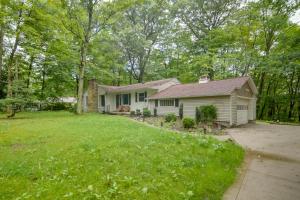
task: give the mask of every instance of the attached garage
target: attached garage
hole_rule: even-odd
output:
[[[246,124],[248,123],[248,114],[249,100],[245,99],[238,98],[237,104],[236,108],[237,106],[237,125]]]
[[[161,115],[168,114],[167,109],[163,106],[155,107],[153,101],[159,101],[167,99],[178,99],[183,106],[183,117],[195,117],[195,113],[196,107],[207,105],[214,105],[217,109],[217,121],[222,123],[222,124],[230,126],[246,124],[250,121],[255,120],[256,102],[257,89],[253,81],[250,77],[240,77],[231,79],[216,81],[199,81],[199,83],[193,84],[180,84],[174,85],[156,94],[152,95],[149,99],[150,107],[154,109],[156,107],[157,113]],[[175,115],[178,113],[178,109],[176,109]],[[167,108],[170,110],[175,111],[175,109]]]

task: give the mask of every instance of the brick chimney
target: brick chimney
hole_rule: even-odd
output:
[[[88,112],[97,112],[98,103],[97,99],[98,93],[98,89],[96,79],[92,79],[88,81],[88,100],[87,105],[88,109],[87,107]]]

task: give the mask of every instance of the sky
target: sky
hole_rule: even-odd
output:
[[[290,18],[291,21],[300,25],[300,9],[298,10],[297,10],[295,14]]]

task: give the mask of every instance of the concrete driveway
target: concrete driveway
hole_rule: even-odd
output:
[[[225,193],[224,198],[226,200],[293,200],[300,199],[300,126],[275,125],[265,124],[250,124],[244,127],[228,129],[227,132],[232,139],[244,147],[248,149],[245,161],[239,177],[235,184]]]

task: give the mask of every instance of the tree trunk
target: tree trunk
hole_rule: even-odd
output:
[[[34,59],[34,57],[35,56],[31,55],[30,60],[28,71],[27,77],[27,81],[26,86],[27,84],[27,90],[29,88],[30,84],[30,78],[32,70],[33,63]]]
[[[87,45],[85,41],[84,44],[82,46],[80,51],[81,57],[79,69],[79,74],[78,78],[79,78],[78,90],[77,101],[77,111],[76,109],[77,114],[81,114],[82,113],[82,109],[83,105],[82,106],[83,98],[83,92],[84,76],[84,72],[86,64],[86,57]]]
[[[4,25],[0,24],[1,28],[0,26],[0,84],[2,84],[2,70],[3,66],[2,68],[3,58],[3,43],[4,35],[3,26]]]
[[[258,89],[258,94],[257,105],[261,106],[259,105],[260,103],[260,102],[262,95],[264,84],[264,82],[266,74],[267,73],[263,72],[262,73],[260,77],[260,81]]]
[[[77,103],[76,114],[81,114],[83,110],[83,104],[82,106],[83,100],[83,91],[84,79],[84,75],[86,64],[86,59],[87,51],[90,40],[92,30],[92,26],[94,7],[95,5],[93,1],[91,0],[89,0],[88,3],[87,9],[88,15],[88,23],[87,28],[85,31],[83,40],[81,41],[80,56],[79,75],[78,74],[79,82],[78,86]]]
[[[266,107],[266,100],[265,98],[264,102],[260,102],[264,105],[261,107],[260,115],[259,113],[259,119],[263,119],[265,107]],[[273,80],[270,80],[267,88],[266,95],[267,96],[268,96],[270,89],[272,81]]]
[[[12,86],[13,84],[13,66],[15,53],[17,49],[19,43],[20,37],[20,26],[22,15],[23,10],[21,8],[19,11],[17,24],[16,29],[16,36],[15,40],[11,53],[9,57],[7,68],[8,72],[7,83],[7,98],[12,98],[13,96]],[[8,115],[12,115],[12,105],[10,105],[7,107],[7,111]]]
[[[41,94],[41,99],[44,100],[44,96],[45,84],[45,77],[46,75],[45,66],[43,66],[42,75],[42,79]]]

